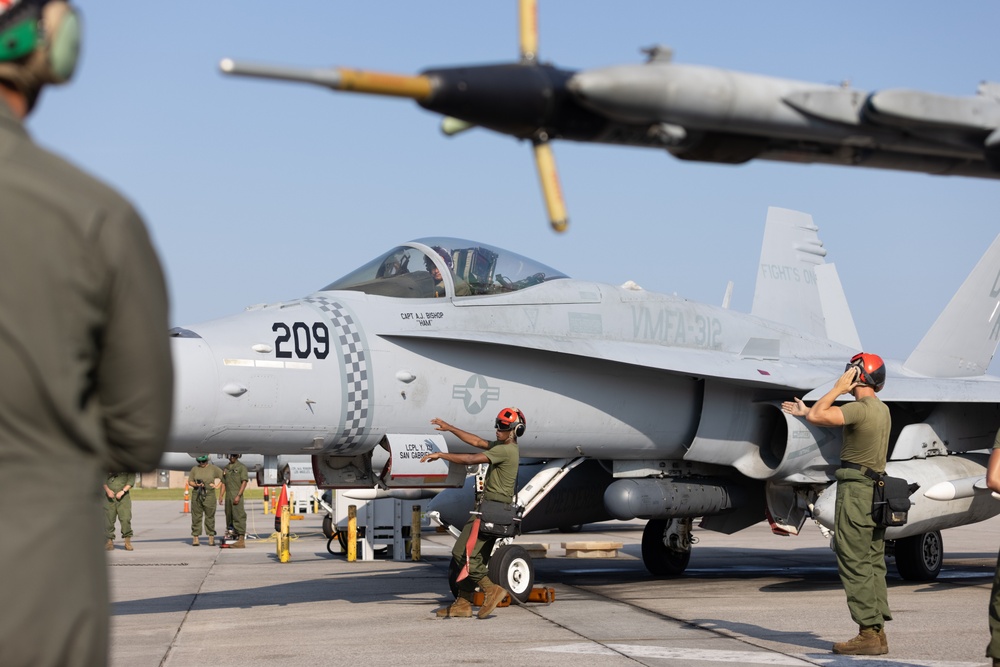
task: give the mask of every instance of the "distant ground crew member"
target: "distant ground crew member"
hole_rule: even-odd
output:
[[[998,559],[989,606],[989,623],[991,638],[986,650],[986,656],[992,659],[992,667],[1000,667],[1000,555]],[[988,464],[986,481],[989,489],[995,493],[1000,493],[1000,432],[998,430]]]
[[[215,538],[216,489],[222,485],[223,471],[214,464],[209,464],[207,454],[196,457],[197,464],[190,471],[188,477],[190,486],[193,490],[193,496],[191,504],[192,530],[192,546],[200,546],[199,537],[202,532],[202,524],[204,521],[204,529],[208,536],[208,546],[215,546]]]
[[[859,627],[859,634],[848,641],[834,644],[833,653],[851,655],[880,655],[889,653],[884,624],[892,618],[887,599],[884,541],[885,527],[877,527],[871,515],[874,481],[866,473],[884,474],[891,422],[888,407],[875,396],[884,386],[886,374],[883,359],[871,353],[859,353],[852,358],[832,389],[808,409],[800,398],[781,404],[786,413],[806,418],[810,423],[825,427],[844,426],[840,468],[836,472],[837,487],[834,543],[839,573],[844,587],[851,616]],[[832,405],[839,395],[851,393],[855,400],[840,406]]]
[[[108,574],[101,533],[104,525],[98,493],[108,470],[152,471],[163,453],[168,436],[173,397],[167,292],[161,267],[143,221],[132,205],[113,189],[33,141],[23,121],[37,105],[45,87],[70,80],[76,67],[81,25],[72,3],[56,0],[4,0],[0,4],[0,238],[0,466],[0,552],[4,609],[0,616],[0,664],[4,667],[81,667],[107,664],[109,628]],[[40,489],[42,480],[58,480],[56,488]],[[54,126],[50,138],[61,136]],[[30,512],[17,511],[27,503]]]
[[[125,550],[132,551],[131,538],[133,534],[131,525],[132,513],[132,507],[130,491],[135,485],[135,473],[129,472],[119,472],[117,473],[108,473],[104,486],[106,498],[105,508],[106,522],[106,535],[107,539],[105,549],[109,551],[115,549],[113,544],[116,520],[120,521],[120,528],[124,543]]]
[[[223,470],[224,493],[220,500],[220,504],[224,502],[227,529],[231,528],[237,535],[237,542],[231,546],[235,548],[245,548],[246,522],[247,517],[243,500],[243,494],[249,481],[248,471],[245,465],[240,462],[240,454],[229,454],[229,462]]]
[[[495,421],[497,440],[489,442],[477,436],[459,429],[437,418],[430,420],[439,431],[451,432],[466,444],[486,450],[482,453],[468,454],[434,452],[423,457],[421,463],[441,459],[462,465],[489,464],[481,497],[477,494],[476,502],[477,508],[482,500],[491,500],[506,503],[512,502],[515,493],[519,459],[517,437],[523,435],[526,427],[524,414],[514,407],[501,410]],[[475,517],[471,515],[452,551],[453,565],[456,571],[467,569],[467,576],[459,575],[458,596],[453,604],[436,612],[439,618],[472,616],[473,596],[477,585],[484,591],[484,601],[477,615],[480,619],[488,617],[508,592],[488,578],[488,564],[497,538],[472,535]]]

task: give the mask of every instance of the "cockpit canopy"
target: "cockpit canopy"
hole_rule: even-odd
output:
[[[367,294],[405,298],[423,298],[482,295],[516,291],[544,282],[568,277],[547,266],[512,252],[488,245],[455,238],[434,237],[421,239],[397,247],[325,287],[322,291],[341,290],[361,291]]]

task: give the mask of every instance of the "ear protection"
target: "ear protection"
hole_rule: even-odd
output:
[[[502,426],[508,428],[512,425],[516,437],[520,437],[524,435],[526,428],[526,420],[522,411],[515,407],[509,407],[501,410],[497,416],[496,421],[496,427],[500,430]]]
[[[4,12],[0,13],[0,77],[28,98],[29,104],[33,105],[43,85],[64,83],[72,77],[78,61],[80,47],[81,31],[79,15],[65,0],[17,0]]]

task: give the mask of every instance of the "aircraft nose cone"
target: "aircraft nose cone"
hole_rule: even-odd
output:
[[[198,335],[186,330],[176,330],[172,332],[171,345],[175,376],[174,407],[170,438],[171,450],[185,451],[183,447],[200,445],[208,438],[216,420],[219,382],[217,368],[208,343]]]

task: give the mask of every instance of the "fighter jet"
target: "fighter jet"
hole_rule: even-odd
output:
[[[684,160],[737,164],[756,159],[858,166],[985,178],[1000,178],[1000,84],[983,82],[973,96],[956,97],[902,89],[867,91],[674,62],[670,48],[650,47],[646,63],[585,70],[564,69],[539,61],[536,0],[520,0],[520,61],[512,63],[427,69],[417,76],[386,74],[345,68],[305,69],[259,65],[224,59],[220,66],[223,73],[312,83],[334,90],[412,98],[423,108],[443,115],[442,131],[450,136],[476,126],[531,141],[551,225],[557,232],[567,229],[568,219],[549,142],[555,139],[657,148]]]
[[[863,349],[834,266],[827,263],[816,225],[806,213],[769,209],[752,309],[749,314],[644,290],[633,284],[614,286],[575,278],[512,251],[460,238],[427,238],[398,245],[312,294],[292,301],[256,306],[234,316],[172,330],[177,388],[171,450],[187,452],[245,452],[266,454],[264,477],[276,477],[276,456],[311,455],[315,481],[327,488],[436,488],[463,485],[467,470],[439,470],[418,462],[421,448],[461,445],[435,431],[429,420],[436,416],[470,431],[490,432],[495,411],[514,404],[528,417],[520,455],[547,461],[518,496],[529,512],[576,467],[602,468],[590,500],[600,500],[592,518],[560,516],[555,521],[577,523],[606,518],[648,519],[643,538],[643,562],[655,576],[682,573],[690,559],[692,520],[701,517],[701,528],[731,533],[766,519],[778,535],[796,535],[810,518],[832,528],[830,507],[840,447],[840,429],[822,429],[781,412],[780,403],[794,396],[817,399],[843,372],[847,359]],[[916,494],[907,526],[889,529],[899,570],[914,580],[935,577],[943,556],[940,530],[993,517],[1000,505],[973,481],[985,473],[985,454],[1000,424],[1000,378],[985,374],[1000,339],[1000,235],[908,360],[887,362],[888,378],[881,395],[893,414],[888,472],[935,491],[932,497]],[[520,585],[505,572],[494,573],[518,594],[528,595],[531,570],[520,557],[496,559],[521,577]],[[372,466],[373,452],[390,451],[386,466]]]

